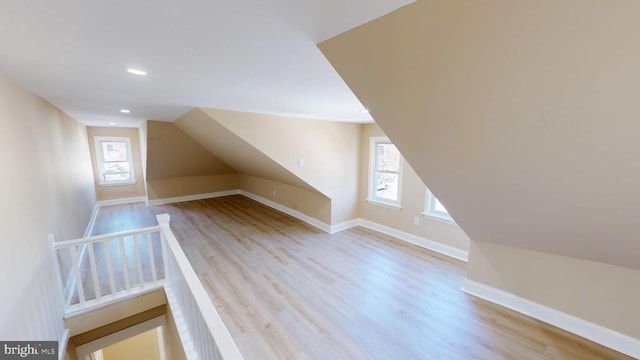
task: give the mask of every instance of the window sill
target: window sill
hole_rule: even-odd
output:
[[[377,200],[369,198],[367,198],[366,201],[371,204],[386,207],[395,210],[402,210],[402,207],[399,205],[401,204],[395,204],[384,202]]]
[[[457,223],[451,218],[446,217],[435,214],[427,213],[425,213],[423,211],[422,216],[428,218],[432,220],[438,221],[455,225],[457,225]]]
[[[100,183],[99,186],[108,187],[117,186],[121,186],[132,185],[136,184],[136,181],[129,181],[127,182],[123,182],[105,183]]]

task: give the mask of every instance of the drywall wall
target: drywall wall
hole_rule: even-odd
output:
[[[313,187],[301,180],[283,167],[275,162],[252,145],[229,130],[201,110],[196,108],[186,113],[177,119],[174,124],[217,157],[240,173],[261,178],[271,179],[275,181],[306,189],[311,191],[315,191]]]
[[[640,302],[640,290],[636,284],[640,284],[640,271],[623,267],[511,247],[487,242],[474,241],[471,246],[468,270],[468,279],[472,280],[561,311],[635,338],[640,340],[640,326],[637,307]]]
[[[329,225],[331,221],[331,200],[322,194],[268,179],[255,177],[242,174],[239,179],[239,188],[242,190],[294,210],[323,222],[325,224]]]
[[[157,335],[158,329],[152,329],[102,349],[104,360],[137,360],[141,359],[160,360],[158,333]]]
[[[148,148],[147,141],[148,125],[148,121],[143,121],[138,128],[138,132],[140,147],[142,170],[143,180],[145,188],[145,194],[148,194],[147,187],[147,146]]]
[[[147,191],[149,200],[168,198],[238,189],[238,176],[236,171],[217,157],[172,123],[153,121],[147,121]]]
[[[473,1],[459,0],[425,0],[419,1],[320,44],[321,50],[427,185],[442,202],[467,234],[473,239],[640,269],[640,223],[637,219],[640,209],[640,168],[635,165],[640,153],[638,142],[640,107],[636,94],[640,93],[640,40],[628,35],[635,33],[640,15],[640,2],[624,1],[571,0],[560,2],[553,0],[518,2],[506,0]]]
[[[426,187],[422,181],[408,163],[404,159],[401,189],[401,209],[393,208],[368,202],[369,178],[369,163],[370,159],[369,146],[369,139],[373,137],[386,136],[377,124],[365,124],[362,130],[360,172],[360,190],[359,194],[360,208],[360,218],[380,224],[450,246],[468,252],[470,240],[458,225],[429,218],[422,215],[425,209]],[[417,227],[413,221],[416,217],[421,221]]]
[[[230,131],[254,147],[291,173],[321,193],[331,199],[331,225],[357,218],[357,198],[360,152],[360,124],[308,119],[226,110],[202,108],[201,110]]]
[[[97,127],[88,127],[87,131],[94,174],[96,194],[99,201],[126,198],[146,196],[145,189],[144,175],[139,136],[139,130],[135,128]],[[131,142],[133,163],[135,180],[135,184],[101,186],[99,183],[99,175],[95,151],[94,136],[119,137],[129,137]]]
[[[147,180],[148,196],[148,200],[154,200],[193,195],[205,194],[239,189],[239,174],[233,173],[231,174],[200,176],[174,177],[162,179],[151,179]]]
[[[159,179],[179,177],[218,175],[236,173],[236,171],[186,134],[172,123],[156,121],[147,121],[147,134],[148,138],[147,151],[147,179]]]
[[[58,296],[59,285],[48,240],[48,234],[53,234],[58,241],[82,237],[96,202],[93,176],[88,147],[86,128],[69,116],[0,73],[0,134],[2,174],[0,178],[0,195],[2,202],[0,209],[0,222],[3,234],[1,241],[0,263],[3,269],[0,273],[0,287],[5,290],[0,311],[0,339],[23,340],[61,340],[64,329],[61,300]]]

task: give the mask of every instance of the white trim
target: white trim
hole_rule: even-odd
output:
[[[376,199],[368,198],[365,200],[370,204],[385,207],[394,210],[402,210],[402,206],[398,204],[394,203],[384,202]]]
[[[254,194],[243,190],[239,190],[239,194],[261,203],[272,208],[294,217],[325,232],[330,233],[331,231],[331,226],[319,220],[275,202]]]
[[[144,289],[138,286],[129,289],[124,296],[120,293],[103,295],[100,302],[95,299],[88,300],[82,304],[75,304],[68,307],[64,315],[64,319],[67,320],[105,307],[113,304],[125,302],[137,297],[163,289],[164,287],[165,280],[161,279],[154,283],[146,283]]]
[[[333,225],[330,226],[330,230],[329,233],[332,234],[352,228],[360,225],[360,223],[361,219],[354,219]]]
[[[58,357],[59,360],[63,360],[64,359],[66,354],[66,350],[70,336],[70,331],[69,329],[65,329],[63,333],[62,338],[59,340]]]
[[[114,186],[135,184],[135,171],[133,161],[131,139],[130,137],[99,136],[98,136],[94,136],[94,141],[96,160],[99,176],[98,182],[100,186]],[[102,146],[102,142],[121,142],[125,144],[127,155],[127,161],[130,169],[130,180],[119,180],[109,181],[105,180],[105,160]]]
[[[123,198],[104,200],[101,200],[97,202],[97,206],[99,207],[106,206],[119,205],[133,203],[142,202],[146,202],[147,198],[144,196],[139,196],[135,197]]]
[[[468,251],[463,250],[437,242],[415,235],[364,219],[360,219],[359,225],[388,235],[424,248],[454,258],[467,262],[468,260]]]
[[[399,167],[397,172],[393,171],[387,171],[377,170],[376,165],[378,160],[377,153],[377,144],[386,144],[391,145],[397,148],[389,138],[385,136],[375,136],[369,138],[369,159],[368,182],[368,196],[367,201],[373,204],[387,206],[394,208],[401,209],[402,187],[404,160],[398,149],[399,157]],[[395,174],[397,175],[397,200],[392,200],[377,196],[377,187],[378,183],[375,174],[377,172],[385,172]]]
[[[241,191],[236,189],[237,190],[232,190],[191,195],[158,199],[150,200],[146,201],[149,206],[160,205],[182,202],[199,200],[211,198],[221,197],[233,195],[237,195],[241,193]]]
[[[466,278],[463,283],[462,290],[467,293],[534,318],[562,329],[597,343],[635,358],[640,358],[640,340],[577,317],[501,290]]]

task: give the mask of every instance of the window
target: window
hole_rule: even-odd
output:
[[[130,138],[126,137],[100,137],[96,136],[94,139],[96,150],[96,154],[99,176],[100,176],[99,183],[102,185],[113,185],[130,184],[135,183],[134,171],[132,160]]]
[[[400,205],[400,191],[402,163],[402,158],[396,147],[390,142],[388,138],[374,137],[370,141],[370,160],[369,183],[369,201],[399,207]]]
[[[425,209],[424,215],[430,217],[434,218],[438,220],[443,220],[448,222],[455,223],[455,222],[441,202],[426,188]]]

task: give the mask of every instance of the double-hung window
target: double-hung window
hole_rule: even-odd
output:
[[[400,207],[400,199],[402,168],[402,158],[397,148],[385,137],[372,137],[370,140],[370,160],[369,183],[369,201],[379,203],[396,207]]]
[[[132,160],[132,155],[130,138],[126,137],[102,137],[96,136],[94,139],[99,176],[99,183],[102,185],[119,185],[135,183],[134,170]]]
[[[435,218],[439,220],[443,220],[447,222],[456,223],[453,219],[449,214],[447,210],[441,202],[426,188],[425,206],[425,210],[424,215],[430,217]]]

